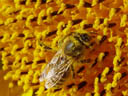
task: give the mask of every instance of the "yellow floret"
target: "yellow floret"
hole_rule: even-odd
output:
[[[14,85],[11,81],[9,84],[9,88],[15,87],[14,86]]]
[[[106,67],[103,71],[101,75],[101,77],[100,81],[103,83],[107,80],[106,76],[109,71],[109,67]]]
[[[127,0],[123,0],[124,7],[127,8],[128,6],[128,1]]]
[[[37,96],[42,96],[43,90],[44,92],[44,88],[45,87],[41,86],[40,87],[37,92],[36,91]],[[43,84],[42,83],[42,85],[43,85]]]
[[[33,90],[31,89],[29,90],[23,94],[21,95],[24,96],[33,96]]]
[[[99,83],[98,85],[99,80],[96,76],[94,83],[94,92],[97,94],[99,90]]]
[[[122,76],[120,72],[119,72],[115,74],[113,78],[112,87],[116,87],[117,83],[117,82],[121,77]]]
[[[33,78],[32,83],[38,83],[38,78],[40,75],[40,71],[36,71],[34,74]]]
[[[27,17],[26,23],[25,23],[28,28],[32,28],[31,23],[31,19],[35,18],[33,17],[35,16],[31,15]]]
[[[125,96],[127,96],[128,94],[128,90],[124,90],[126,91],[122,91],[122,95]]]
[[[10,36],[10,34],[6,32],[3,37],[1,41],[2,42],[7,42],[9,40]]]
[[[101,52],[98,57],[98,61],[100,61],[101,62],[105,54],[102,52]]]
[[[63,3],[61,3],[61,7],[59,9],[57,13],[58,13],[58,14],[66,9],[66,5]]]
[[[103,88],[106,89],[106,96],[112,96],[111,87],[112,89],[112,85],[113,84],[109,83]]]
[[[26,0],[26,5],[30,5],[31,4],[31,0]]]
[[[80,24],[81,29],[84,29],[84,25],[87,24],[87,20],[83,20]]]
[[[30,87],[30,85],[28,84],[24,84],[23,89],[25,91],[27,91]]]
[[[13,40],[15,40],[18,35],[18,32],[14,32],[11,37],[10,39]]]
[[[99,28],[100,20],[97,16],[94,22],[93,27],[93,28],[97,30]]]
[[[80,0],[78,5],[77,6],[78,8],[83,7],[84,3],[84,0]]]
[[[121,18],[120,27],[125,27],[127,22],[127,15],[125,13]]]
[[[115,14],[116,10],[115,8],[111,8],[109,12],[109,20],[111,20]]]
[[[41,2],[41,0],[37,0],[35,6],[35,8],[38,8],[40,6]]]
[[[11,54],[15,54],[17,49],[18,49],[18,45],[16,44],[12,47]]]
[[[59,24],[57,26],[57,35],[63,34],[62,33],[62,29],[65,25],[65,23],[63,22],[59,22]]]
[[[41,10],[41,11],[38,16],[37,23],[37,24],[41,25],[42,21],[43,21],[42,18],[44,15],[45,17],[45,10]]]
[[[98,2],[98,0],[92,0],[92,6],[95,6]]]
[[[63,35],[65,36],[70,33],[70,30],[72,26],[72,22],[70,21],[68,21],[68,23],[66,27],[63,31]]]

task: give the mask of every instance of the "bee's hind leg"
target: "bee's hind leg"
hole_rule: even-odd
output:
[[[73,65],[71,65],[71,73],[73,78],[75,78],[75,73]]]

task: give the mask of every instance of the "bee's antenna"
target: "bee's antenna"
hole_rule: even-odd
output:
[[[89,34],[93,34],[97,35],[97,32],[91,31],[90,30]]]

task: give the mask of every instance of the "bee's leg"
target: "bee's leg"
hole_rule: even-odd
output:
[[[73,65],[71,65],[71,67],[72,77],[75,78],[75,73]]]
[[[82,59],[81,58],[80,63],[90,63],[91,61],[91,59],[89,58],[87,59]]]
[[[45,50],[52,50],[52,48],[48,46],[44,45],[43,45]]]
[[[38,44],[46,50],[52,50],[52,48],[44,44],[43,42],[39,41],[38,40]]]

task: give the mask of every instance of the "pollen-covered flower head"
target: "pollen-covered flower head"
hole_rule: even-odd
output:
[[[0,0],[0,56],[3,64],[2,69],[7,72],[4,78],[5,80],[10,79],[9,87],[13,89],[14,85],[22,86],[24,92],[22,96],[35,96],[33,95],[42,96],[63,96],[92,96],[90,95],[99,96],[122,96],[120,95],[127,96],[128,94],[128,80],[127,76],[128,72],[127,52],[128,48],[128,22],[127,24],[128,16],[127,17],[128,9],[128,0]],[[73,58],[72,55],[65,57],[69,59],[72,58],[74,59],[71,65],[73,65],[73,70],[69,72],[68,76],[65,78],[63,83],[55,87],[46,90],[45,86],[47,81],[48,80],[41,80],[45,82],[40,82],[39,78],[40,78],[43,71],[49,63],[61,48],[61,45],[63,45],[63,41],[70,36],[75,33],[80,34],[87,33],[91,38],[91,43],[86,42],[82,46],[86,45],[81,53],[79,53],[79,59],[75,52]],[[72,50],[67,51],[72,54],[73,47],[75,51],[75,47],[77,44],[81,44],[82,39],[79,39],[77,35],[73,42],[75,43],[70,42],[68,49],[72,48]],[[63,59],[65,58],[61,58],[62,60],[59,59],[62,63]],[[53,75],[55,71],[53,73],[48,75]],[[54,68],[54,66],[51,67]]]

